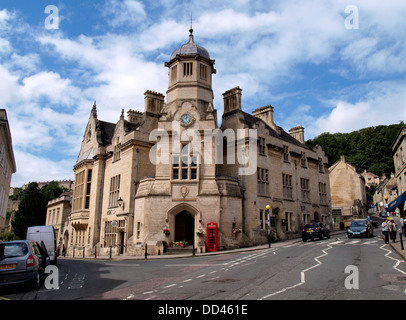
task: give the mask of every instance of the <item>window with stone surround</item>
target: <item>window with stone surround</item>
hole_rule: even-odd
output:
[[[83,209],[84,193],[85,178],[85,174],[86,170],[85,170],[78,172],[75,177],[75,183],[73,197],[72,211],[75,211]]]
[[[104,247],[113,247],[116,245],[116,241],[117,229],[116,227],[112,225],[112,221],[107,221],[105,222],[104,239]]]
[[[269,170],[261,168],[257,168],[257,177],[258,195],[262,195],[269,196]]]
[[[198,172],[197,155],[190,155],[190,144],[181,144],[181,155],[172,155],[172,180],[196,180],[198,176]]]
[[[259,137],[258,140],[258,150],[259,154],[264,155],[266,155],[266,151],[265,138],[261,137]]]
[[[110,180],[110,188],[109,203],[109,207],[117,207],[118,205],[119,194],[120,188],[120,175],[119,175],[112,177]]]
[[[319,181],[319,189],[320,203],[323,204],[327,204],[327,197],[326,184],[324,183],[320,183]]]
[[[309,179],[303,178],[301,178],[300,181],[301,191],[302,201],[306,202],[310,202],[310,194],[309,183]]]
[[[292,179],[292,175],[284,174],[282,174],[283,186],[283,198],[287,200],[293,200],[293,194]]]

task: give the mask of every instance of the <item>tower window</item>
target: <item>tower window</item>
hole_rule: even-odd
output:
[[[184,72],[183,71],[184,76],[192,76],[193,72],[193,63],[191,62],[187,62],[189,63],[184,63],[183,66],[183,70]]]
[[[203,80],[207,81],[207,65],[201,64],[200,65],[200,79]]]
[[[174,82],[177,80],[177,65],[176,65],[172,67],[171,70],[171,81]]]

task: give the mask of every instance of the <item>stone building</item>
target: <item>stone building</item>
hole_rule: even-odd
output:
[[[12,174],[16,172],[16,165],[13,151],[11,134],[8,120],[6,110],[4,109],[0,109],[0,232],[5,232],[6,216],[7,207],[11,180]]]
[[[358,174],[355,167],[345,161],[345,157],[341,155],[341,159],[332,165],[329,169],[330,175],[331,201],[332,213],[334,221],[334,228],[338,228],[342,229],[351,224],[352,219],[366,218],[367,214],[367,203],[365,187],[365,181],[362,175]]]
[[[71,209],[72,191],[67,191],[62,193],[59,197],[48,202],[47,206],[46,223],[44,224],[53,226],[55,233],[55,237],[57,245],[64,243],[64,236],[66,241],[69,237],[69,229],[66,228],[66,225],[69,220],[68,217],[71,213]]]
[[[384,173],[382,174],[381,181],[377,187],[374,196],[374,208],[376,213],[383,213],[387,210],[389,203],[396,199],[398,195],[397,192],[397,185],[396,180],[393,173],[388,176]]]
[[[395,173],[395,178],[396,180],[398,197],[391,203],[390,202],[387,208],[388,212],[396,212],[403,216],[406,208],[406,144],[406,126],[403,126],[399,132],[392,146],[393,155],[394,159]]]
[[[301,226],[312,220],[331,222],[330,191],[326,157],[320,147],[310,150],[304,143],[304,129],[298,126],[287,133],[273,122],[273,106],[266,106],[255,110],[252,115],[242,111],[242,89],[237,87],[223,93],[224,109],[221,127],[218,127],[217,111],[213,104],[212,77],[216,72],[213,61],[206,49],[196,44],[191,28],[188,42],[173,52],[165,66],[169,69],[169,83],[166,95],[149,90],[145,92],[144,113],[128,109],[126,117],[123,109],[117,124],[98,120],[96,102],[92,108],[74,171],[75,179],[69,236],[65,241],[69,256],[75,248],[85,248],[87,254],[106,255],[110,254],[143,255],[146,248],[149,254],[162,254],[173,243],[186,242],[194,245],[198,252],[205,252],[209,247],[207,234],[209,226],[217,226],[217,250],[266,243],[266,235],[272,230],[275,238],[282,239],[300,236]]]

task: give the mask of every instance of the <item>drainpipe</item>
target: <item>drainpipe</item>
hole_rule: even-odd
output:
[[[296,196],[297,207],[297,211],[298,221],[297,225],[298,229],[297,229],[299,232],[300,228],[300,221],[301,223],[300,214],[300,210],[299,195],[299,191],[298,174],[298,169],[297,164],[298,166],[298,161],[296,160],[294,161],[295,165],[295,170],[296,188],[296,192],[297,198]]]

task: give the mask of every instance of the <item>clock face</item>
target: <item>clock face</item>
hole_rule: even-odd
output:
[[[180,119],[181,123],[185,125],[189,125],[191,123],[192,119],[192,117],[188,114],[186,113],[182,115]]]

